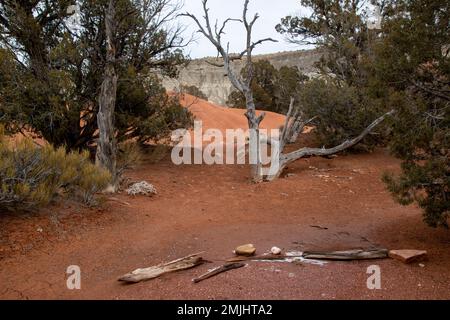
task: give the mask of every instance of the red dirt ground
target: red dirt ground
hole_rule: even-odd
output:
[[[394,202],[379,177],[385,170],[398,170],[399,162],[380,149],[371,154],[340,156],[334,159],[315,158],[299,160],[287,169],[288,175],[273,182],[255,185],[249,182],[247,166],[173,165],[168,156],[156,163],[146,163],[128,174],[132,180],[146,180],[155,185],[159,192],[154,198],[132,197],[122,194],[115,196],[131,205],[108,200],[101,209],[88,209],[74,203],[59,204],[35,214],[1,214],[0,219],[0,299],[450,299],[450,231],[428,228],[422,221],[420,210],[414,206],[402,207]],[[366,248],[376,244],[391,249],[423,249],[428,251],[429,261],[407,265],[391,259],[350,262],[331,262],[323,266],[268,262],[250,262],[247,267],[225,273],[197,284],[190,280],[231,257],[235,246],[252,242],[261,254],[275,245],[288,250]],[[132,285],[125,285],[117,281],[118,277],[136,268],[149,266],[205,250],[202,256],[214,262],[189,270],[166,275],[154,280]],[[81,290],[68,290],[66,286],[66,268],[77,264],[81,269]],[[375,264],[381,267],[381,290],[367,290],[367,267]],[[320,225],[329,229],[316,229],[310,225]]]

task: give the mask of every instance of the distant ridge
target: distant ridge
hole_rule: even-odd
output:
[[[217,57],[206,57],[192,60],[187,66],[180,69],[179,79],[163,78],[163,85],[168,90],[178,90],[181,85],[196,86],[207,96],[209,101],[219,105],[225,105],[229,94],[234,90],[229,80],[224,74],[223,68],[213,66],[206,61],[217,60]],[[294,66],[298,67],[300,71],[307,75],[311,76],[317,74],[317,70],[313,64],[320,59],[321,53],[316,49],[310,50],[286,51],[277,53],[258,55],[253,56],[255,61],[263,59],[267,59],[277,68],[284,66]],[[233,67],[236,71],[240,71],[244,64],[243,60],[233,61]]]

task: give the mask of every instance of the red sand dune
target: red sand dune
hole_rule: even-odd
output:
[[[246,110],[242,109],[228,108],[216,105],[209,102],[187,94],[184,94],[181,100],[182,105],[186,106],[194,115],[197,120],[201,120],[203,123],[203,131],[212,128],[224,131],[227,129],[248,129],[247,119],[244,114]],[[284,125],[285,120],[285,116],[283,115],[271,112],[266,112],[266,115],[264,119],[261,123],[261,128],[266,129],[277,129]],[[261,111],[257,111],[257,115],[261,114]]]

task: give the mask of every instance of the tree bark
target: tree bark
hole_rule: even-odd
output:
[[[113,192],[117,191],[118,179],[116,164],[117,144],[115,135],[114,120],[114,114],[116,101],[117,85],[118,77],[115,68],[115,58],[116,54],[115,39],[116,28],[115,13],[115,0],[110,0],[105,13],[105,23],[107,43],[106,63],[103,82],[102,81],[101,90],[99,98],[99,109],[97,117],[97,121],[99,130],[99,137],[97,145],[96,158],[96,164],[108,170],[111,174],[112,178],[111,183],[108,189]]]
[[[245,91],[247,112],[245,114],[247,118],[248,122],[249,132],[249,144],[250,150],[249,155],[249,159],[251,171],[251,175],[253,182],[258,183],[263,181],[261,150],[260,130],[259,126],[265,115],[264,113],[259,116],[256,116],[256,110],[253,98],[253,95],[251,91]]]

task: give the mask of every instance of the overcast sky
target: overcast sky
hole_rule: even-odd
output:
[[[280,22],[281,18],[287,15],[297,15],[305,13],[300,4],[300,0],[251,0],[249,8],[249,14],[250,20],[257,11],[260,16],[259,20],[255,23],[253,39],[256,40],[269,37],[279,40],[278,43],[267,42],[257,47],[254,52],[256,54],[271,53],[285,51],[303,49],[297,45],[287,43],[282,35],[278,34],[275,30],[275,26]],[[241,18],[244,0],[209,0],[208,5],[210,9],[209,12],[213,26],[218,18],[220,26],[226,18]],[[230,52],[239,52],[245,49],[245,30],[243,25],[237,22],[232,22],[227,25],[226,34],[223,38],[223,44],[230,42]],[[188,47],[187,52],[192,58],[196,58],[208,56],[214,56],[217,54],[212,44],[199,33],[195,34],[195,42]],[[186,0],[183,11],[191,13],[200,18],[203,17],[203,13],[201,0]],[[181,23],[188,25],[187,34],[191,34],[197,30],[193,21],[188,18],[183,17]]]

